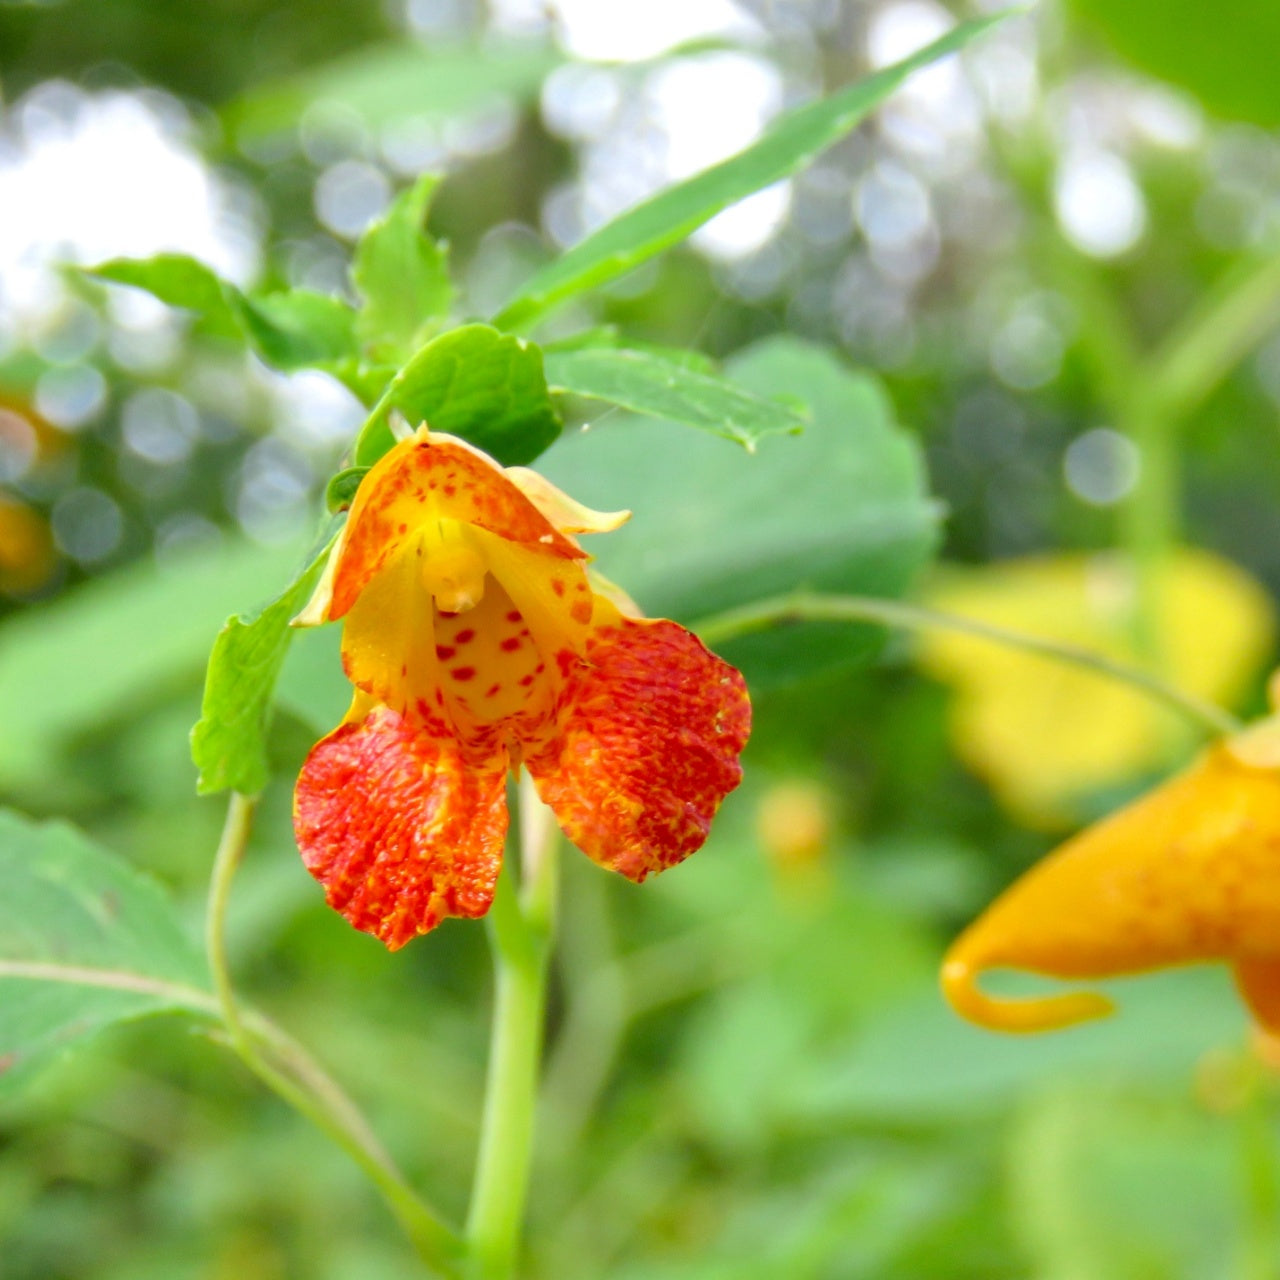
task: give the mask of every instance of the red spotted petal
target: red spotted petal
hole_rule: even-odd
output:
[[[294,822],[297,841],[307,868],[325,886],[327,901],[357,928],[375,935],[393,951],[450,916],[479,917],[488,910],[499,871],[506,829],[505,758],[494,760],[492,768],[480,770],[463,764],[454,745],[422,734],[391,709],[379,706],[361,721],[344,724],[314,747],[303,767],[295,793]]]
[[[560,736],[554,749],[526,761],[542,798],[555,812],[566,835],[591,858],[637,881],[677,863],[702,845],[720,802],[742,779],[738,758],[750,733],[750,704],[742,676],[674,622],[624,619],[593,632],[584,660],[568,677]]]
[[[586,553],[552,525],[523,492],[493,463],[467,445],[423,431],[393,448],[377,464],[361,484],[349,515],[340,560],[335,574],[328,618],[342,618],[369,582],[430,518],[443,518],[487,530],[512,542],[544,548],[567,560],[583,559]]]

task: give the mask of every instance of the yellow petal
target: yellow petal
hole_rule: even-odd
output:
[[[1184,771],[1144,797],[1073,838],[1012,885],[951,947],[943,966],[943,990],[959,1013],[987,1027],[1017,1031],[1053,1028],[1108,1012],[1109,1001],[1087,992],[1022,1001],[991,998],[976,988],[980,974],[994,968],[1013,968],[1062,979],[1084,979],[1140,973],[1159,967],[1214,960],[1234,965],[1239,985],[1259,1018],[1275,1029],[1280,1021],[1280,771],[1248,767],[1220,743]]]
[[[579,503],[538,473],[523,467],[509,467],[505,469],[505,476],[516,485],[550,523],[564,534],[611,532],[628,521],[632,514],[629,510],[613,512],[598,512]]]

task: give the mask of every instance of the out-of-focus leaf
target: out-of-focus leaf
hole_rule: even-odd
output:
[[[503,328],[527,327],[553,306],[575,294],[605,284],[680,241],[725,208],[795,172],[854,127],[914,71],[960,48],[1004,17],[1000,14],[963,24],[911,56],[827,98],[805,105],[778,117],[758,141],[737,154],[652,197],[600,228],[537,273],[520,287],[493,322]]]
[[[431,199],[440,180],[437,175],[424,175],[394,201],[389,211],[366,231],[357,245],[352,277],[364,301],[356,320],[356,335],[370,358],[404,360],[415,348],[424,326],[448,314],[453,294],[447,268],[447,249],[425,233],[425,221]]]
[[[224,117],[234,137],[241,142],[295,128],[305,108],[314,103],[347,108],[359,114],[372,127],[412,117],[456,117],[482,108],[505,95],[525,100],[534,97],[545,75],[562,60],[547,49],[525,47],[437,47],[430,50],[416,41],[366,47],[324,66],[247,94],[224,110]]]
[[[1142,70],[1195,94],[1212,113],[1225,118],[1249,121],[1269,128],[1280,124],[1280,85],[1274,71],[1274,52],[1280,45],[1280,6],[1272,0],[1225,0],[1211,5],[1192,0],[1126,0],[1121,4],[1104,0],[1073,0],[1074,8],[1111,43],[1118,52]]]
[[[109,281],[143,289],[168,305],[193,311],[204,317],[212,329],[223,336],[237,336],[240,332],[239,321],[227,297],[225,284],[210,267],[190,256],[172,253],[162,253],[146,259],[117,258],[87,269],[87,274]]]
[[[567,392],[610,403],[640,413],[700,428],[731,439],[753,451],[760,438],[772,434],[801,432],[805,419],[788,406],[745,391],[722,379],[645,351],[596,348],[547,355],[546,362],[547,383],[553,392]]]
[[[1163,763],[1186,743],[1170,732],[1170,714],[1143,693],[1108,677],[955,632],[933,631],[920,639],[919,658],[927,671],[956,688],[951,730],[958,754],[990,783],[1001,800],[1025,823],[1056,830],[1078,818],[1075,805],[1091,791],[1128,782]],[[1142,661],[1133,628],[1138,586],[1133,569],[1118,557],[1059,554],[949,571],[926,596],[930,604],[949,613],[1080,646],[1125,662]],[[1158,582],[1159,634],[1169,678],[1180,688],[1207,700],[1228,703],[1241,694],[1269,651],[1275,627],[1273,606],[1263,588],[1238,567],[1207,552],[1183,549],[1168,559]]]
[[[546,387],[541,350],[535,345],[479,323],[455,328],[424,345],[392,381],[381,404],[360,435],[355,450],[356,465],[371,465],[389,449],[394,440],[386,421],[387,413],[396,409],[415,427],[424,420],[432,429],[458,435],[508,465],[531,463],[559,435],[561,424]]]
[[[1000,1036],[969,1026],[947,1008],[935,987],[884,1011],[850,1036],[847,1049],[817,1063],[793,1092],[799,1110],[811,1123],[822,1125],[853,1118],[916,1122],[1005,1107],[1020,1095],[1057,1080],[1087,1078],[1096,1084],[1103,1069],[1116,1078],[1150,1082],[1183,1078],[1208,1049],[1239,1043],[1247,1022],[1225,969],[1201,967],[1155,974],[1108,985],[1125,990],[1119,998],[1124,1015],[1041,1036]],[[1009,988],[1025,993],[1033,984],[1009,980]]]
[[[275,685],[293,635],[288,624],[307,601],[326,559],[334,534],[324,536],[321,548],[281,594],[255,615],[237,615],[229,618],[217,636],[208,663],[201,717],[192,730],[192,758],[199,771],[197,788],[202,795],[228,789],[254,795],[265,786],[269,776],[266,739]]]
[[[9,811],[0,811],[0,878],[6,887],[0,897],[0,1091],[14,1084],[63,1047],[114,1022],[165,1011],[184,1010],[208,1013],[210,1001],[202,992],[207,982],[203,961],[183,933],[173,909],[158,886],[65,824],[38,824]]]
[[[651,612],[688,621],[799,587],[892,596],[901,593],[935,546],[938,509],[927,496],[923,466],[915,443],[896,425],[884,391],[874,378],[849,368],[823,348],[788,338],[766,340],[730,361],[726,370],[736,383],[762,397],[793,397],[808,406],[812,420],[801,437],[764,441],[755,455],[728,448],[722,440],[666,423],[622,417],[560,444],[539,467],[576,498],[600,509],[631,508],[635,514],[630,524],[590,542],[602,571]],[[867,660],[881,644],[880,628],[810,624],[742,638],[722,648],[755,681],[780,682]]]
[[[91,275],[144,289],[168,305],[196,311],[221,335],[245,339],[267,363],[286,371],[345,362],[356,365],[356,312],[342,299],[300,289],[267,294],[247,295],[195,259],[181,255],[163,254],[147,259],[116,259],[87,270]]]
[[[267,362],[281,370],[290,371],[354,357],[356,353],[355,311],[341,299],[305,290],[289,291],[254,296],[232,294],[232,305],[251,343]]]
[[[297,566],[299,549],[240,545],[192,556],[164,571],[144,562],[98,578],[56,600],[32,606],[0,624],[0,770],[0,788],[38,791],[64,804],[78,783],[58,762],[75,737],[197,680],[219,626],[240,601],[264,597]]]

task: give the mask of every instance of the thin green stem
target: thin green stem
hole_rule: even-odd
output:
[[[1137,652],[1151,671],[1162,672],[1167,666],[1161,614],[1162,585],[1167,560],[1178,543],[1181,506],[1177,439],[1171,422],[1156,398],[1134,392],[1115,424],[1134,446],[1141,464],[1137,483],[1120,511],[1120,539],[1134,566],[1137,588],[1132,630]]]
[[[1239,361],[1252,350],[1280,316],[1280,252],[1273,246],[1269,255],[1250,257],[1227,272],[1205,299],[1178,324],[1146,362],[1145,381],[1162,413],[1180,419],[1197,408]]]
[[[799,592],[767,599],[702,620],[692,628],[709,646],[776,626],[805,621],[873,622],[914,631],[939,629],[960,632],[1086,669],[1132,686],[1168,704],[1215,736],[1232,735],[1243,727],[1239,720],[1228,712],[1183,690],[1140,668],[1071,644],[1052,640],[901,601],[851,595],[829,595]]]
[[[230,976],[225,943],[225,922],[232,880],[245,851],[257,801],[233,791],[211,878],[206,921],[206,943],[218,1007],[230,1046],[250,1071],[340,1147],[376,1186],[410,1238],[421,1260],[439,1275],[458,1278],[461,1244],[455,1235],[413,1191],[372,1134],[362,1115],[343,1091],[299,1043],[265,1017],[240,1009]]]
[[[528,1193],[545,1010],[548,961],[552,943],[557,876],[556,836],[528,782],[521,786],[520,833],[523,888],[518,894],[509,865],[501,874],[488,919],[495,970],[493,1030],[482,1127],[467,1234],[473,1280],[508,1280],[515,1275]]]

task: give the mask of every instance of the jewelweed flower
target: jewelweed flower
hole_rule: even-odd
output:
[[[1228,962],[1244,1000],[1263,1029],[1280,1033],[1280,717],[1275,716],[1212,746],[1184,772],[1064,844],[1014,884],[951,946],[942,968],[943,991],[957,1012],[988,1029],[1021,1032],[1060,1028],[1110,1013],[1113,1003],[1099,993],[1080,991],[1023,999],[995,998],[979,990],[978,979],[985,970],[1006,966],[1069,981],[1135,974],[1161,967],[1207,961]]]
[[[465,442],[422,428],[387,453],[364,478],[314,597],[296,621],[303,625],[343,619],[343,666],[356,691],[344,722],[311,750],[295,787],[294,826],[304,863],[325,888],[328,902],[354,925],[395,949],[450,916],[483,916],[492,901],[508,822],[505,794],[507,771],[524,767],[570,840],[596,861],[638,882],[682,860],[703,844],[718,804],[741,780],[739,759],[750,729],[750,706],[742,676],[673,621],[642,618],[622,593],[589,576],[576,534],[614,530],[631,514],[591,512],[526,468],[504,468]]]

